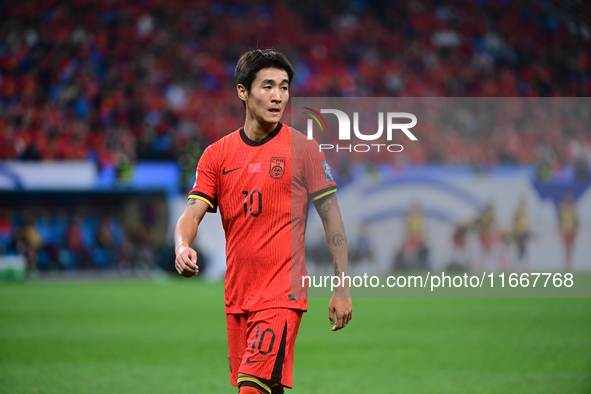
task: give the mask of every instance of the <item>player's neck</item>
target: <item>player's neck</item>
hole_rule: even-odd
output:
[[[247,116],[244,127],[244,133],[250,140],[255,141],[259,141],[271,134],[277,126],[278,123],[261,123],[254,119],[249,119]]]

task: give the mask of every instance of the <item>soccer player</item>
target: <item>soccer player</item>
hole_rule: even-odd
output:
[[[206,148],[198,164],[195,184],[189,195],[186,209],[178,221],[175,232],[176,258],[175,263],[178,273],[186,277],[197,275],[199,270],[195,251],[189,247],[206,212],[215,212],[219,207],[226,238],[227,269],[225,279],[225,298],[231,383],[239,388],[239,394],[277,394],[292,386],[292,372],[295,341],[302,315],[307,308],[305,294],[298,282],[304,274],[304,234],[309,205],[312,200],[322,220],[336,275],[348,275],[346,237],[336,197],[336,186],[326,159],[315,141],[308,141],[303,134],[279,122],[290,95],[290,86],[294,73],[292,66],[282,54],[271,50],[254,50],[246,53],[239,59],[234,76],[239,97],[244,103],[246,114],[245,125]],[[347,282],[337,288],[329,304],[329,319],[335,331],[344,328],[352,318],[352,305]]]
[[[572,267],[572,259],[574,243],[579,225],[578,224],[578,217],[576,207],[576,203],[572,193],[568,193],[561,202],[559,208],[559,222],[565,253],[564,267],[565,271],[570,272]]]
[[[517,261],[520,270],[526,273],[529,271],[529,263],[527,260],[527,244],[532,235],[529,226],[529,216],[526,201],[521,199],[514,217],[513,227],[511,232],[517,249]]]

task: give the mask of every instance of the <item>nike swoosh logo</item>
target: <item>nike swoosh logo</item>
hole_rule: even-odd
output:
[[[223,175],[227,175],[229,173],[233,171],[235,171],[241,168],[242,167],[240,167],[230,170],[226,171],[225,168],[223,169],[222,173]]]
[[[262,362],[265,360],[250,360],[250,357],[248,357],[246,361],[247,364],[258,363],[258,362]]]

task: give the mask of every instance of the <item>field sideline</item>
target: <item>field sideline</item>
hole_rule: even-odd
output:
[[[345,330],[333,333],[328,318],[328,299],[310,299],[297,342],[293,393],[504,393],[591,393],[591,299],[354,299],[354,319]],[[137,280],[36,282],[21,284],[0,284],[0,393],[176,393],[238,393],[229,383],[222,283],[170,279],[161,281]]]

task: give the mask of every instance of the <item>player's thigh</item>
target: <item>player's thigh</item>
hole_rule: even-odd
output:
[[[238,384],[237,380],[239,367],[242,361],[242,357],[247,341],[247,313],[242,314],[227,314],[228,357],[230,373],[231,384],[235,386]]]

